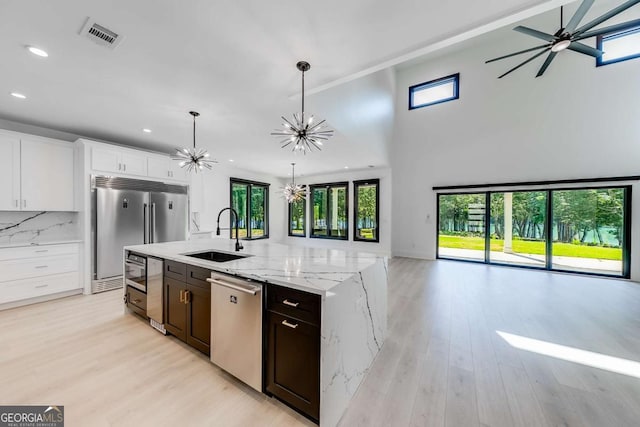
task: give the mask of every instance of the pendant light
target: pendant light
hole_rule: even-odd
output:
[[[306,198],[306,191],[304,187],[295,183],[295,163],[291,163],[292,167],[292,182],[285,185],[283,192],[284,196],[288,203],[296,202],[302,200]]]
[[[285,138],[281,140],[282,148],[292,145],[292,151],[296,152],[301,151],[303,154],[314,149],[321,150],[322,142],[329,139],[333,134],[334,131],[326,128],[325,119],[313,125],[314,116],[306,117],[304,107],[304,73],[310,69],[310,64],[305,61],[299,61],[296,65],[297,69],[302,72],[302,104],[301,113],[294,113],[292,122],[283,116],[282,130],[277,130],[271,133],[271,135]]]
[[[175,156],[172,158],[175,160],[180,161],[179,166],[186,169],[187,172],[203,170],[203,168],[212,169],[211,163],[218,163],[214,160],[209,160],[210,154],[204,149],[196,149],[196,125],[195,120],[200,114],[194,111],[190,111],[189,113],[193,118],[193,148],[177,148]]]

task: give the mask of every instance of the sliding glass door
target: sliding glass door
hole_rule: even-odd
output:
[[[438,234],[437,257],[562,271],[629,277],[630,267],[629,251],[630,243],[630,198],[631,186],[570,189],[550,189],[527,191],[467,193],[463,194],[438,194]]]
[[[439,257],[479,260],[485,260],[485,231],[486,193],[476,193],[474,194],[455,194],[439,196],[439,212],[438,253]]]
[[[625,188],[608,188],[606,189],[593,189],[553,191],[553,225],[552,268],[559,270],[606,274],[623,275],[623,244],[625,240]]]
[[[547,191],[519,191],[517,192],[509,192],[491,193],[491,218],[489,262],[542,268],[546,267],[546,229]]]

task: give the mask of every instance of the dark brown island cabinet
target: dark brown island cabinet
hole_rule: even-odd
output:
[[[267,328],[266,375],[266,391],[306,415],[317,423],[319,422],[320,387],[320,310],[321,299],[318,295],[269,284],[267,288],[267,305],[266,318]]]
[[[211,288],[206,279],[210,277],[210,270],[169,260],[164,260],[164,299],[165,327],[166,331],[205,354],[210,356],[210,327],[211,305]]]

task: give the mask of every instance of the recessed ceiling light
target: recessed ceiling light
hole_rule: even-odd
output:
[[[45,51],[36,47],[32,46],[28,46],[27,49],[33,54],[42,57],[48,57],[48,53]]]
[[[229,159],[229,162],[234,162],[234,160],[233,159]]]
[[[345,166],[344,169],[349,169],[349,166]]]
[[[22,99],[26,99],[26,96],[20,93],[14,92],[12,92],[11,95],[17,98]]]
[[[152,131],[152,130],[147,128],[144,128],[141,130],[145,133],[151,133]]]

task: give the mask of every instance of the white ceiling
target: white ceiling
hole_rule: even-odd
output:
[[[500,0],[447,2],[432,0],[367,1],[363,0],[312,2],[308,0],[263,1],[149,0],[124,1],[64,0],[0,1],[0,118],[31,124],[118,143],[168,152],[174,147],[191,144],[191,110],[199,111],[197,145],[207,147],[221,163],[234,158],[234,166],[285,177],[293,160],[299,164],[296,171],[307,175],[368,166],[387,166],[395,103],[393,69],[388,67],[446,40],[479,28],[488,32],[492,21],[501,26],[508,22],[498,20],[510,16],[524,17],[556,6],[564,1]],[[301,157],[279,148],[278,139],[268,134],[280,125],[280,117],[299,110],[300,73],[294,66],[299,59],[311,62],[311,69],[306,75],[307,88],[328,88],[308,97],[306,110],[328,121],[337,133],[321,152]],[[88,16],[125,37],[120,46],[111,51],[77,35]],[[38,58],[27,52],[24,45],[34,45],[49,51],[49,59]],[[15,91],[28,95],[26,100],[17,100],[8,94]],[[142,133],[142,127],[154,130],[151,134]]]

